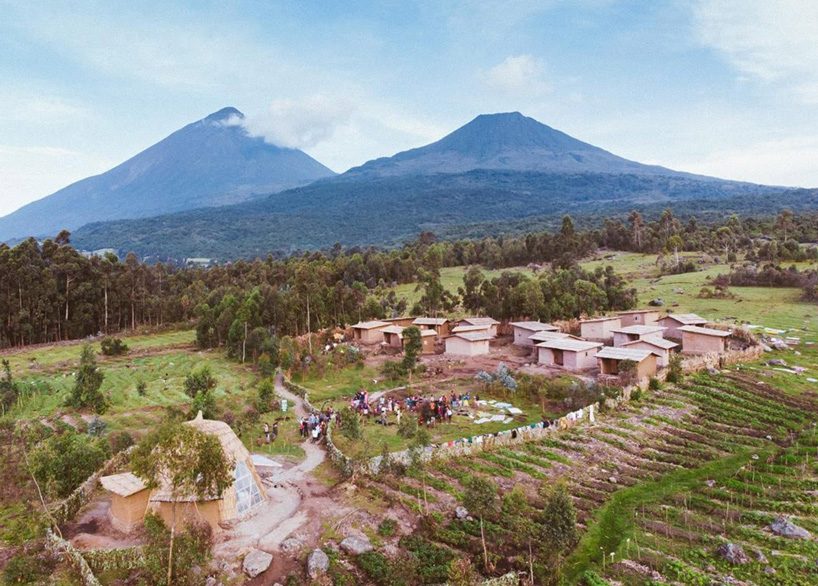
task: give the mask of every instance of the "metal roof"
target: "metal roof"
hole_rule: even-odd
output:
[[[551,324],[541,322],[537,321],[521,321],[517,322],[510,322],[513,327],[529,330],[534,332],[547,330],[554,331],[559,331],[558,327]]]
[[[661,311],[658,309],[654,309],[648,308],[646,309],[639,309],[631,310],[617,311],[617,315],[637,314],[642,313],[658,313]]]
[[[660,348],[668,350],[678,346],[678,344],[667,339],[659,337],[648,337],[628,342],[620,346],[623,347],[644,343]]]
[[[448,322],[448,319],[444,318],[437,318],[421,317],[417,317],[412,323],[415,325],[431,325],[435,326],[442,325]]]
[[[537,344],[538,347],[574,352],[580,352],[602,347],[602,343],[593,342],[585,340],[579,340],[572,338],[562,338],[547,341]]]
[[[460,320],[471,325],[483,325],[490,326],[499,324],[500,322],[490,317],[469,317],[462,320]]]
[[[726,337],[730,335],[730,331],[727,331],[709,328],[705,328],[691,325],[689,325],[678,328],[679,331],[709,336]]]
[[[561,332],[555,331],[549,331],[545,330],[536,332],[527,338],[533,341],[539,342],[558,339],[569,338],[576,338],[569,334]]]
[[[645,350],[632,348],[616,347],[606,346],[596,354],[597,358],[611,359],[616,360],[631,360],[637,362],[641,362],[649,356],[653,354],[650,350]]]
[[[452,329],[452,333],[461,333],[487,331],[492,326],[489,324],[485,324],[483,325],[463,325],[457,326]]]
[[[374,321],[360,322],[353,325],[352,328],[359,329],[365,329],[363,330],[382,328],[390,325],[389,323],[378,320],[372,320]]]
[[[661,326],[645,325],[633,325],[625,327],[611,330],[615,333],[619,333],[639,335],[644,335],[657,334],[663,332],[666,328]]]
[[[146,488],[145,483],[138,477],[131,472],[104,476],[99,479],[102,486],[108,491],[120,496],[125,497],[138,493]]]
[[[686,314],[668,314],[661,319],[665,319],[669,318],[674,320],[685,325],[698,325],[702,324],[707,323],[707,320],[696,314],[692,313],[688,313]]]
[[[455,334],[453,337],[464,339],[470,342],[486,341],[490,341],[495,338],[487,333],[478,333],[465,333]]]

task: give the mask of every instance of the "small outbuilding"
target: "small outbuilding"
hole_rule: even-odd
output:
[[[468,325],[462,324],[458,325],[451,329],[451,334],[468,333],[473,333],[482,332],[487,334],[495,338],[495,334],[492,333],[492,328],[487,325]]]
[[[602,346],[601,343],[575,339],[571,337],[553,339],[536,344],[538,352],[538,363],[547,366],[556,367],[575,372],[594,368],[596,364],[596,354]]]
[[[697,314],[691,313],[685,314],[669,314],[659,319],[657,324],[665,328],[664,337],[678,340],[682,340],[682,333],[679,329],[685,326],[704,326],[708,321]]]
[[[467,333],[457,334],[450,336],[445,339],[445,350],[446,354],[456,356],[476,356],[489,354],[490,348],[490,341],[494,338],[486,332],[477,332],[475,333]]]
[[[529,338],[535,345],[539,343],[552,340],[569,338],[578,340],[582,339],[564,332],[554,331],[541,331],[533,333]]]
[[[404,346],[404,338],[403,333],[406,328],[397,325],[393,325],[383,329],[384,344],[395,349],[403,350]],[[422,344],[421,354],[434,354],[437,335],[434,330],[420,329]]]
[[[634,377],[637,382],[656,375],[657,369],[657,359],[654,353],[650,350],[607,346],[598,352],[596,356],[600,372],[609,375],[621,375],[620,367],[623,361],[630,361],[636,363],[636,369],[634,373]]]
[[[688,354],[698,354],[715,353],[720,354],[726,352],[726,340],[730,333],[729,331],[707,328],[696,326],[684,326],[677,329],[682,333],[682,352]]]
[[[626,327],[632,325],[651,325],[656,324],[661,314],[660,310],[654,309],[635,309],[637,310],[618,311],[617,314],[620,318],[622,327]]]
[[[129,533],[143,524],[144,518],[148,505],[150,493],[142,480],[131,472],[123,473],[100,477],[100,483],[104,489],[111,493],[111,504],[108,514],[110,522],[115,529],[124,533]]]
[[[469,317],[461,320],[460,319],[459,326],[482,326],[486,327],[492,336],[497,336],[497,328],[500,322],[490,317]]]
[[[353,334],[353,340],[362,344],[378,344],[383,342],[383,329],[391,325],[390,323],[378,320],[372,320],[374,321],[360,322],[352,326]]]
[[[675,342],[659,337],[648,337],[623,344],[621,348],[628,348],[648,350],[652,351],[657,356],[657,366],[661,368],[668,367],[670,360],[670,352],[679,345]]]
[[[621,327],[621,318],[618,316],[603,316],[603,317],[580,320],[580,336],[584,339],[605,343],[610,343],[613,339],[613,330]]]
[[[613,330],[613,345],[618,347],[630,342],[651,337],[662,337],[664,327],[653,325],[634,325],[626,327],[618,328]]]
[[[390,325],[394,325],[403,327],[407,327],[411,325],[415,318],[410,316],[403,316],[401,317],[386,318],[380,321],[388,322]]]
[[[413,320],[412,325],[416,326],[422,329],[427,329],[434,330],[440,338],[444,338],[450,334],[451,323],[448,319],[444,318],[419,317]]]
[[[551,331],[558,332],[559,328],[551,324],[535,321],[520,321],[509,324],[513,327],[514,337],[513,345],[532,347],[535,343],[529,338],[533,333],[544,331]]]

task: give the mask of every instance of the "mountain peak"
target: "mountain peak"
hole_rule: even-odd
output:
[[[229,106],[230,107],[225,107],[207,116],[203,121],[214,122],[221,122],[226,121],[233,117],[238,117],[240,120],[245,118],[244,114],[235,107]]]

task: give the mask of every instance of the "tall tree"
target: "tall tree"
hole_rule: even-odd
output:
[[[69,404],[78,408],[90,407],[97,413],[101,414],[107,410],[108,404],[107,398],[101,391],[104,375],[97,365],[93,347],[89,344],[84,344],[82,348],[79,367],[75,377],[75,383],[69,399]]]
[[[488,558],[488,551],[485,538],[484,521],[484,517],[493,513],[496,507],[497,489],[496,485],[491,481],[481,476],[470,476],[465,483],[465,489],[463,500],[464,505],[471,514],[477,516],[479,520],[483,552],[484,568],[487,573],[491,571]]]

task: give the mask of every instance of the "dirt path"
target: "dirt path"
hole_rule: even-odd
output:
[[[324,497],[327,489],[311,478],[311,472],[325,460],[326,452],[322,447],[307,440],[301,444],[306,454],[305,459],[295,466],[279,469],[264,479],[269,500],[256,514],[238,524],[224,535],[223,540],[215,546],[216,557],[237,556],[251,548],[257,548],[274,554],[278,553],[282,542],[309,524],[327,504]],[[302,398],[290,392],[283,386],[281,378],[277,377],[275,383],[275,393],[293,403],[295,414],[299,417],[307,415],[307,409]],[[313,541],[307,536],[298,536],[302,542]]]

